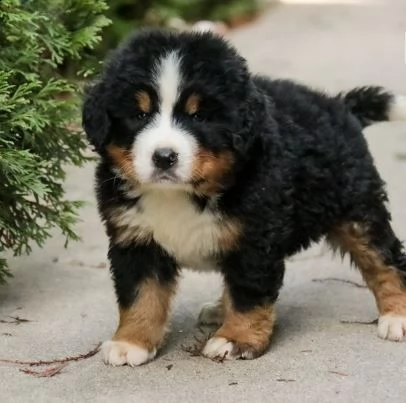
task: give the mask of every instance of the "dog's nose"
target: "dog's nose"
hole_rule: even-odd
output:
[[[178,159],[178,154],[173,150],[169,148],[159,148],[153,153],[152,158],[154,165],[158,168],[164,170],[166,170],[173,166],[177,163]]]

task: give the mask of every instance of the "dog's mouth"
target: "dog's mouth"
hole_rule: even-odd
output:
[[[183,183],[179,177],[172,171],[167,171],[156,170],[151,177],[150,182],[156,184],[169,184],[167,185],[174,184],[179,184]]]

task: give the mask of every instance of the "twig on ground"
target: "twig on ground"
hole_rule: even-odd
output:
[[[334,374],[342,376],[349,376],[349,374],[347,373],[342,372],[338,371],[330,370],[327,372]]]
[[[374,325],[378,324],[378,319],[375,319],[371,321],[356,321],[340,320],[340,323],[347,324],[353,324],[370,325]]]
[[[194,357],[198,356],[202,356],[202,351],[206,341],[207,341],[210,336],[207,336],[205,332],[200,328],[197,329],[202,333],[202,336],[204,336],[204,340],[200,338],[195,335],[192,337],[195,339],[195,343],[193,345],[189,346],[181,345],[181,348],[186,352],[190,354],[190,356]]]
[[[185,352],[189,353],[190,356],[193,357],[203,356],[202,351],[206,342],[208,339],[208,337],[204,340],[199,339],[198,337],[194,336],[196,343],[190,346],[181,345],[181,347]],[[221,356],[219,356],[211,358],[212,361],[218,363],[223,363],[227,357],[228,351],[227,351]]]
[[[202,335],[206,336],[206,332],[200,324],[198,327],[197,325],[197,329]]]
[[[19,371],[24,373],[30,375],[37,377],[52,377],[60,373],[62,369],[66,367],[68,364],[67,362],[62,364],[42,370],[36,371],[29,369],[20,369]]]
[[[231,386],[238,385],[238,382],[231,382],[227,385]]]
[[[25,319],[18,316],[7,316],[12,320],[0,320],[0,323],[9,324],[14,324],[18,325],[22,323],[32,322],[30,321],[32,320]]]
[[[88,352],[84,354],[80,354],[75,356],[71,356],[59,359],[48,360],[28,361],[16,360],[4,359],[0,359],[0,363],[9,364],[23,365],[36,366],[44,366],[51,365],[59,363],[64,363],[83,360],[91,357],[95,355],[100,350],[101,343],[98,343],[96,347]]]
[[[189,346],[181,345],[181,348],[186,352],[192,357],[202,356],[202,351],[201,347],[196,344]]]
[[[204,345],[205,341],[207,341],[207,339],[205,340],[203,340],[199,338],[195,335],[193,337],[197,343],[197,345],[202,346]]]
[[[366,285],[355,282],[355,281],[337,278],[325,278],[321,279],[314,279],[311,281],[321,283],[334,281],[332,282],[341,282],[343,283],[352,285],[358,288],[367,288],[367,286]]]
[[[294,382],[297,380],[293,379],[288,379],[280,378],[275,380],[278,382]]]
[[[225,361],[228,354],[228,351],[224,351],[226,352],[222,355],[224,356],[219,356],[212,358],[212,362],[213,361],[217,363],[223,363]]]

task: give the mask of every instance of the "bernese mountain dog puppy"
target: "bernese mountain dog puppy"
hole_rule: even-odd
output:
[[[375,297],[379,312],[378,335],[384,339],[401,341],[406,335],[406,254],[391,227],[384,184],[377,171],[362,132],[363,128],[375,122],[406,119],[406,101],[379,87],[362,87],[333,97],[287,80],[277,80],[251,74],[244,59],[224,39],[209,33],[171,33],[159,30],[145,30],[135,34],[111,54],[98,81],[87,88],[83,110],[83,125],[90,142],[101,156],[96,175],[98,207],[110,241],[109,256],[120,313],[118,328],[111,341],[105,342],[102,349],[105,363],[116,365],[140,365],[154,358],[166,332],[169,311],[181,268],[218,271],[224,277],[224,291],[219,301],[205,306],[200,315],[200,322],[218,324],[218,329],[205,344],[201,354],[211,358],[218,357],[252,359],[262,354],[268,347],[275,322],[275,305],[284,277],[285,259],[325,237],[332,247],[350,255]]]

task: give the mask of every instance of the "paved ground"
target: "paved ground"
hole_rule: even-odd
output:
[[[174,310],[172,334],[157,360],[140,368],[111,368],[103,365],[100,356],[68,365],[57,377],[40,379],[19,372],[17,366],[0,366],[0,401],[5,402],[79,402],[83,401],[190,402],[278,401],[289,402],[406,402],[406,345],[382,341],[377,338],[375,326],[341,323],[345,320],[371,321],[377,316],[374,303],[369,291],[345,283],[329,281],[320,283],[312,280],[335,277],[360,281],[359,274],[328,254],[317,256],[324,246],[318,245],[290,263],[279,305],[279,325],[270,350],[266,355],[254,361],[242,361],[217,364],[202,358],[191,357],[180,346],[193,344],[193,335],[199,335],[194,322],[201,304],[216,297],[220,292],[217,276],[185,272]],[[0,324],[0,358],[45,359],[87,352],[98,342],[109,338],[116,325],[116,308],[108,270],[104,267],[107,242],[96,213],[92,192],[92,166],[71,171],[67,185],[69,197],[89,200],[88,207],[81,212],[83,220],[79,228],[84,240],[64,251],[62,238],[55,236],[43,250],[37,250],[28,258],[14,259],[11,264],[16,277],[0,290],[0,319],[6,319],[8,315],[31,319],[30,323]],[[254,71],[295,78],[333,91],[359,84],[381,83],[394,90],[406,93],[406,66],[404,62],[404,32],[406,28],[406,2],[385,1],[386,5],[287,5],[274,8],[256,23],[232,33],[231,39],[247,58]],[[406,240],[405,176],[406,164],[396,157],[397,153],[406,153],[406,124],[382,124],[366,131],[372,151],[389,189],[396,230]]]

